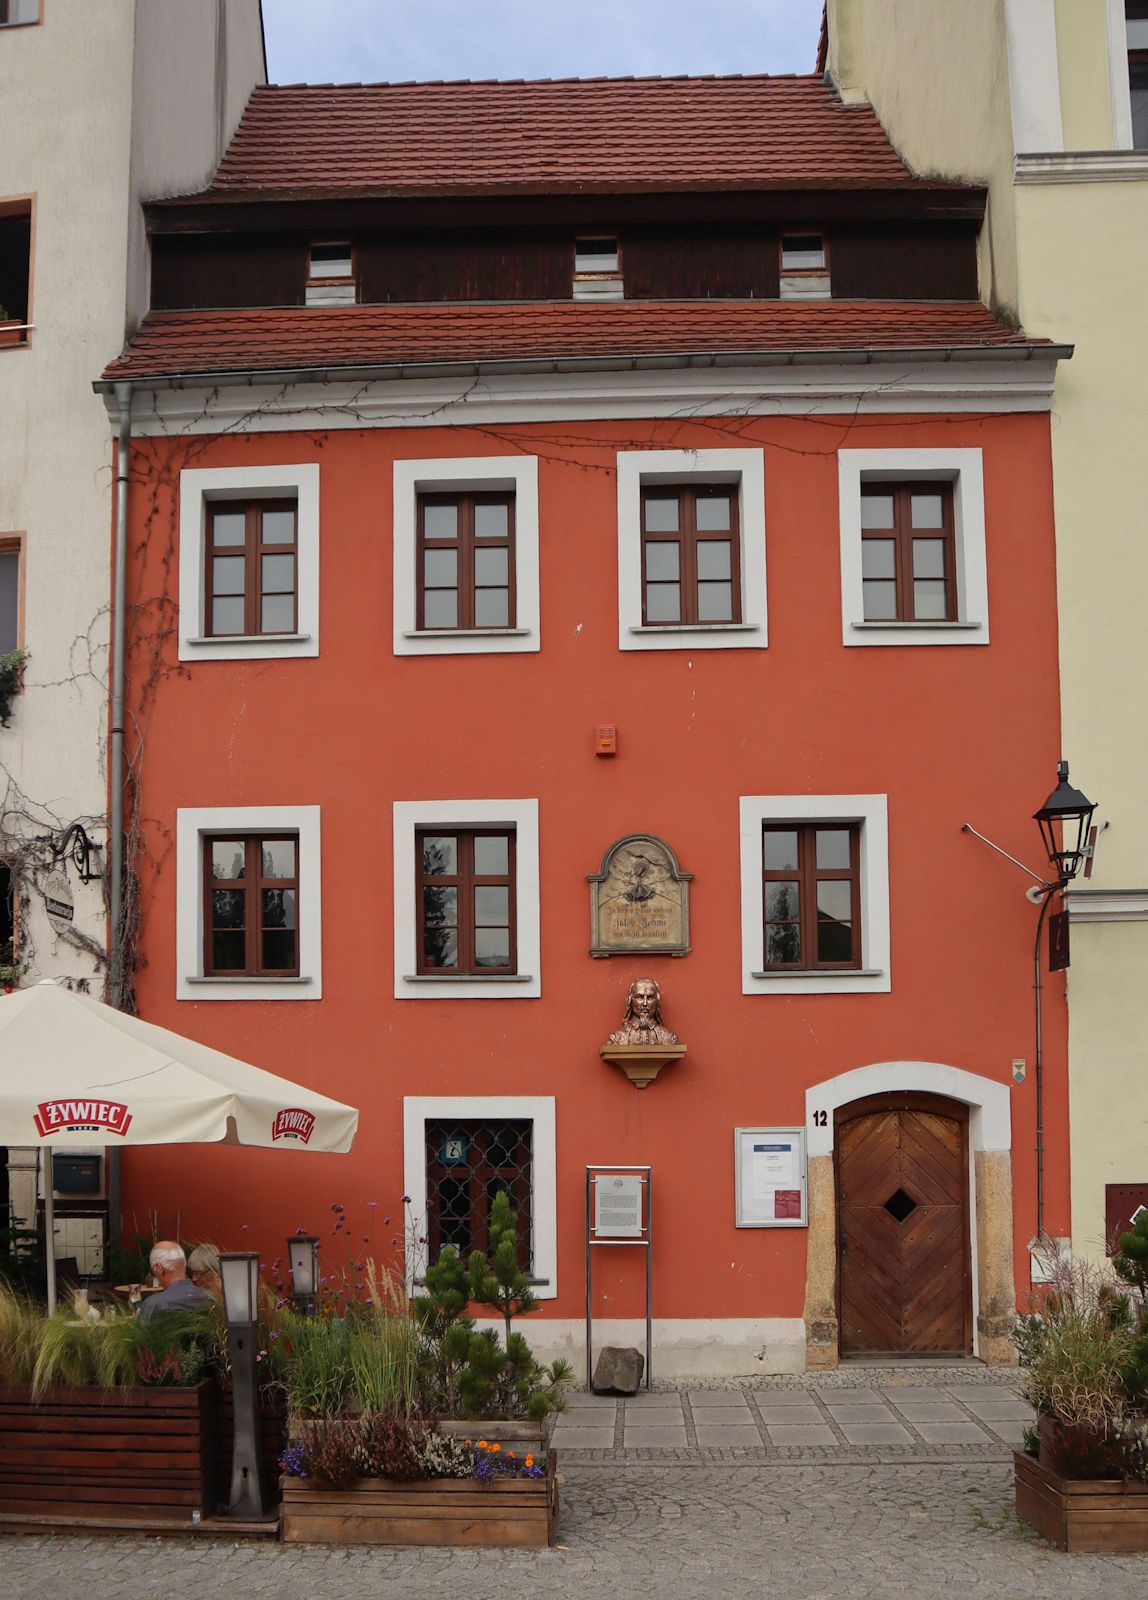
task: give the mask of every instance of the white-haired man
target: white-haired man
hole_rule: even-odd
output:
[[[205,1290],[200,1288],[187,1277],[187,1263],[184,1251],[176,1241],[164,1240],[155,1242],[150,1252],[149,1263],[153,1278],[161,1293],[150,1295],[144,1302],[139,1316],[146,1320],[168,1311],[183,1311],[210,1304],[213,1297]]]

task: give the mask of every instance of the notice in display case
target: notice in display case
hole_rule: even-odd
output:
[[[637,1174],[600,1173],[595,1178],[594,1236],[598,1238],[626,1238],[641,1239],[643,1230],[642,1178]]]
[[[804,1128],[737,1128],[735,1132],[735,1219],[737,1227],[807,1226],[807,1176],[805,1134]]]

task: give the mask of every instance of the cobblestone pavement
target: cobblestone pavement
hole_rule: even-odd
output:
[[[882,1600],[942,1593],[949,1600],[1146,1600],[1148,1556],[1067,1556],[1043,1544],[1014,1515],[1011,1446],[1029,1413],[1014,1390],[1015,1375],[976,1369],[854,1369],[838,1374],[659,1389],[623,1402],[580,1394],[557,1432],[563,1487],[558,1546],[545,1552],[297,1547],[216,1539],[13,1535],[0,1537],[0,1600],[55,1600],[76,1594],[125,1600],[415,1600],[448,1592],[458,1600],[504,1600],[511,1594],[539,1594],[559,1600],[616,1600],[639,1592],[645,1600],[709,1600],[722,1593],[767,1600]],[[803,1443],[784,1429],[827,1431]],[[612,1443],[574,1444],[598,1432]]]
[[[913,1466],[648,1464],[565,1467],[560,1542],[553,1550],[537,1552],[333,1549],[183,1540],[10,1536],[0,1540],[0,1595],[5,1600],[55,1600],[76,1594],[127,1600],[241,1600],[412,1600],[448,1594],[463,1600],[503,1600],[512,1595],[543,1595],[558,1600],[615,1600],[634,1593],[656,1600],[710,1600],[721,1594],[787,1600],[880,1600],[938,1594],[972,1600],[1139,1600],[1148,1594],[1148,1556],[1066,1556],[1038,1542],[1012,1515],[1012,1468],[995,1462]]]

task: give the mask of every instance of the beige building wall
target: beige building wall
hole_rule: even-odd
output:
[[[44,0],[40,24],[0,29],[0,199],[33,195],[31,335],[27,348],[0,347],[0,536],[23,535],[23,642],[30,654],[10,727],[0,730],[0,856],[25,860],[19,955],[28,964],[22,982],[61,976],[102,990],[106,919],[102,882],[84,886],[69,868],[75,935],[57,932],[44,913],[45,864],[26,860],[28,841],[81,821],[106,855],[108,679],[112,444],[105,408],[90,386],[146,308],[147,261],[140,198],[199,186],[208,180],[254,85],[264,79],[260,0]],[[20,1152],[11,1152],[13,1209],[29,1216],[36,1181]]]
[[[839,0],[829,0],[829,69],[847,99],[869,99],[903,157],[920,173],[987,182],[990,199],[980,258],[985,302],[1017,316],[1030,335],[1074,343],[1075,355],[1058,369],[1053,419],[1062,699],[1062,747],[1075,781],[1101,806],[1096,821],[1107,822],[1091,879],[1072,890],[1073,940],[1069,988],[1073,1246],[1082,1255],[1103,1255],[1105,1184],[1148,1182],[1148,1079],[1143,1060],[1148,1031],[1148,841],[1142,818],[1148,786],[1148,744],[1141,731],[1148,680],[1148,573],[1143,462],[1148,434],[1148,323],[1142,313],[1148,244],[1148,152],[1131,151],[1123,0]]]

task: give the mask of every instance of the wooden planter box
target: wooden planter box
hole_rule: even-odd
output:
[[[406,1482],[364,1478],[346,1490],[329,1490],[312,1487],[303,1479],[282,1477],[281,1539],[286,1542],[338,1544],[545,1547],[553,1542],[558,1512],[557,1482],[552,1455],[545,1479],[497,1479],[486,1485],[470,1479],[435,1479]]]
[[[1018,1515],[1031,1524],[1044,1539],[1069,1552],[1148,1552],[1148,1484],[1126,1479],[1072,1480],[1059,1478],[1034,1458],[1022,1452],[1014,1452],[1015,1498]]]
[[[191,1388],[156,1387],[115,1390],[88,1387],[54,1389],[34,1400],[29,1386],[0,1387],[0,1525],[127,1528],[143,1526],[155,1532],[193,1527],[214,1510],[216,1429],[215,1386],[209,1379]]]
[[[280,1480],[282,1496],[281,1537],[285,1542],[405,1545],[544,1547],[553,1543],[559,1508],[556,1454],[549,1446],[554,1418],[539,1422],[439,1421],[438,1432],[474,1442],[483,1439],[523,1458],[532,1453],[547,1469],[545,1478],[497,1478],[486,1485],[471,1479],[433,1479],[402,1483],[387,1479],[362,1479],[346,1490],[319,1489],[300,1479],[284,1475]]]

